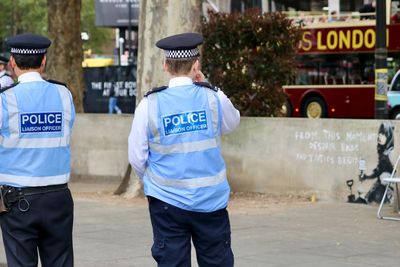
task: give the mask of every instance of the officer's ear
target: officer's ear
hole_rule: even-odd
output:
[[[192,67],[192,71],[196,73],[197,72],[200,70],[200,63],[198,59],[193,63]]]
[[[17,65],[13,56],[11,56],[9,62],[10,65],[13,70]]]
[[[44,69],[46,65],[46,61],[47,59],[46,55],[44,55],[41,63],[41,68]]]
[[[45,70],[46,64],[46,55],[44,55],[39,69],[40,73],[43,74]]]

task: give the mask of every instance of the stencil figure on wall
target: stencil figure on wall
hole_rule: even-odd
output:
[[[386,121],[381,123],[378,131],[377,144],[378,161],[377,165],[370,174],[366,174],[366,164],[365,160],[361,159],[359,165],[360,172],[359,177],[360,184],[358,188],[358,198],[356,199],[352,192],[351,187],[353,186],[353,180],[349,180],[346,182],[352,193],[348,197],[348,202],[353,203],[359,203],[368,204],[373,202],[380,203],[382,199],[386,186],[387,185],[382,183],[382,178],[390,176],[393,170],[394,157],[393,153],[394,147],[394,127],[390,121]],[[390,187],[386,197],[385,202],[388,203],[392,201],[393,188]]]

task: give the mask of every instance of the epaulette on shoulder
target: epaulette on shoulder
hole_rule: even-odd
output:
[[[64,83],[54,80],[52,80],[50,79],[45,81],[55,84],[62,85],[66,87],[68,86]]]
[[[214,86],[213,86],[207,82],[194,82],[194,84],[200,86],[208,88],[216,92],[220,89],[219,88]]]
[[[14,87],[18,84],[20,83],[18,82],[16,82],[8,86],[1,88],[0,89],[0,93],[2,93],[9,89],[13,88]]]
[[[164,90],[168,88],[168,86],[160,86],[162,87],[158,87],[154,88],[146,93],[144,96],[146,97],[153,93],[156,93]]]

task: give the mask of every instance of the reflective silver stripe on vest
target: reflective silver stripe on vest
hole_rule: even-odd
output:
[[[218,133],[218,126],[219,114],[217,98],[213,92],[214,91],[208,90],[207,91],[207,95],[209,106],[211,112],[211,116],[214,133],[215,136],[219,136]]]
[[[7,106],[9,117],[9,125],[10,137],[13,138],[18,138],[19,136],[19,129],[18,122],[19,124],[18,111],[16,97],[13,91],[14,90],[9,90],[5,92],[6,98]]]
[[[67,183],[69,179],[70,173],[62,174],[63,175],[37,177],[23,176],[18,176],[0,173],[0,180],[4,183],[15,184],[17,181],[19,185],[30,186],[44,186],[58,184],[62,184]]]
[[[157,94],[152,94],[147,97],[148,99],[148,106],[149,128],[153,136],[153,142],[160,144],[160,135],[157,128],[158,110],[158,99],[156,95]]]
[[[14,139],[19,138],[18,117],[18,111],[16,98],[14,93],[10,90],[9,90],[4,93],[4,94],[6,98],[7,106],[9,117],[9,122],[8,120],[10,134],[9,138],[10,138]],[[0,137],[0,145],[7,146],[8,140],[8,138],[4,138],[1,134]],[[3,120],[3,124],[4,126],[4,122]]]
[[[69,145],[69,140],[70,130],[69,123],[65,123],[71,121],[72,110],[69,93],[68,89],[60,85],[56,85],[60,95],[63,107],[64,118],[63,125],[63,136],[59,137],[45,138],[19,138],[19,125],[18,110],[16,98],[13,90],[9,90],[5,92],[6,97],[7,101],[7,107],[9,115],[9,123],[10,137],[6,138],[2,138],[0,141],[3,146],[9,148],[41,148],[64,147]]]
[[[57,84],[55,84],[59,92],[62,102],[64,114],[64,127],[63,131],[64,133],[62,138],[64,139],[66,145],[69,145],[69,143],[71,131],[69,123],[71,122],[72,118],[72,106],[70,93],[68,89],[64,86]]]
[[[64,147],[68,145],[64,137],[59,137],[61,138],[30,138],[12,139],[4,138],[3,141],[3,146],[9,148],[47,148],[60,147]]]
[[[182,153],[188,153],[192,152],[203,151],[209,149],[218,147],[217,139],[207,139],[209,140],[191,142],[189,143],[182,143],[171,145],[161,145],[153,143],[150,143],[150,149],[157,153],[161,154]]]
[[[145,174],[145,176],[152,180],[155,183],[162,186],[168,186],[178,188],[188,188],[186,189],[204,187],[217,185],[226,180],[226,169],[223,170],[215,176],[205,177],[186,179],[174,179],[161,177],[156,175],[147,167]]]

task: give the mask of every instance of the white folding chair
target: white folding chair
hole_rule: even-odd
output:
[[[392,183],[395,187],[396,196],[397,200],[397,211],[399,211],[400,205],[400,201],[399,194],[398,185],[400,182],[400,177],[393,177],[396,172],[397,167],[400,160],[400,155],[399,155],[393,168],[393,170],[390,176],[391,177],[382,178],[381,182],[383,183],[387,183],[386,188],[377,212],[377,217],[380,219],[393,220],[400,221],[400,216],[396,217],[383,216],[381,215],[381,211],[387,195],[387,193]]]

